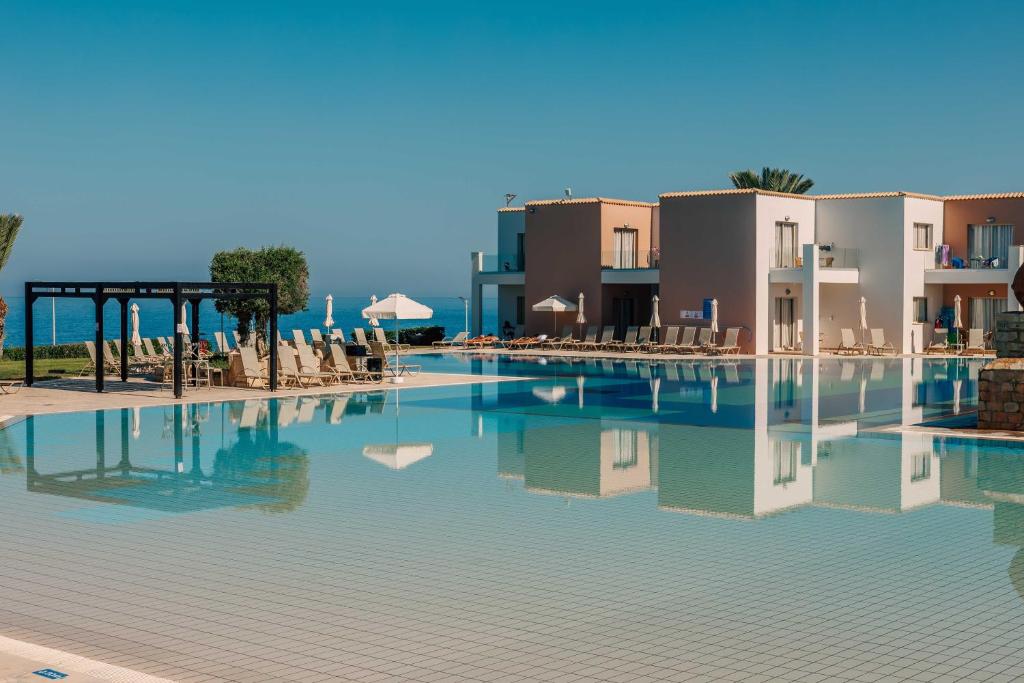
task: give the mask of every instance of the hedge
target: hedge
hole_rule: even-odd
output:
[[[34,357],[38,359],[58,359],[85,358],[89,356],[84,343],[68,343],[70,344],[44,345],[34,347]],[[25,347],[5,347],[3,351],[2,360],[21,361],[25,359]]]
[[[445,338],[445,328],[442,326],[421,326],[419,327],[400,328],[399,333],[399,342],[416,346],[429,346],[435,341],[439,341]],[[385,338],[390,342],[394,341],[394,330],[385,330]],[[368,338],[372,341],[372,331],[368,331]],[[354,332],[351,338],[355,341]]]

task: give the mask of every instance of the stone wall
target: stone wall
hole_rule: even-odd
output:
[[[978,429],[1009,430],[1019,431],[1024,429],[1024,358],[1000,358],[986,365],[979,373],[978,420]]]
[[[1005,312],[997,315],[995,329],[993,336],[993,345],[996,350],[997,358],[1024,358],[1024,312]]]

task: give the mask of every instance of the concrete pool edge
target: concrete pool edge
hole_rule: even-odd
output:
[[[105,663],[68,652],[15,639],[0,635],[0,680],[26,680],[34,674],[42,681],[46,677],[34,672],[45,670],[54,670],[67,675],[68,680],[88,682],[103,681],[131,681],[135,683],[171,683],[171,679],[162,678],[123,667]]]

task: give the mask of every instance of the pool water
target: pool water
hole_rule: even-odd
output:
[[[680,681],[689,680],[1018,680],[1024,670],[1024,443],[937,436],[907,427],[974,410],[978,361],[919,359],[582,362],[454,354],[420,357],[425,370],[502,376],[505,381],[433,388],[40,416],[0,431],[0,633],[176,680],[409,680]]]

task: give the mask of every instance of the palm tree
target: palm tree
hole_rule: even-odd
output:
[[[23,216],[16,214],[0,214],[0,271],[6,264],[10,256],[14,243],[23,223]],[[5,320],[8,309],[7,303],[0,296],[0,357],[2,357],[3,343],[5,336]]]
[[[804,194],[813,187],[814,181],[799,174],[792,173],[787,169],[783,169],[764,167],[760,175],[756,174],[753,170],[744,170],[731,173],[729,177],[735,187],[739,189],[758,189],[795,194]]]

